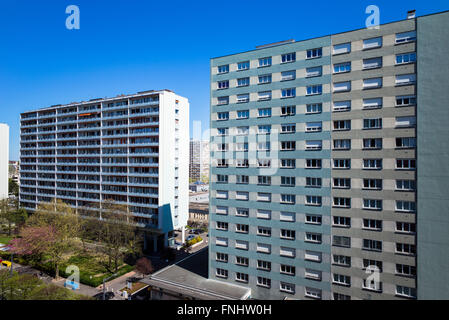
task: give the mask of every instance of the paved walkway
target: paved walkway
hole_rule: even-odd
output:
[[[115,295],[115,297],[111,300],[124,300],[124,299],[121,295],[121,291],[119,291],[125,287],[126,287],[127,282],[126,281],[129,277],[133,277],[137,275],[135,271],[131,271],[131,272],[125,274],[119,277],[105,283],[106,291],[113,291]],[[98,291],[102,292],[103,288],[102,284],[96,288]]]

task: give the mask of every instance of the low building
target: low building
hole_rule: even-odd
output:
[[[209,221],[209,207],[208,203],[198,203],[190,202],[189,205],[189,221],[203,223],[208,223]]]
[[[189,185],[189,190],[192,192],[207,192],[209,189],[209,185],[204,183],[205,182],[197,181]]]
[[[140,281],[143,283],[149,285],[150,295],[150,300],[246,300],[250,298],[252,289],[234,284],[219,282],[219,281],[207,278],[208,272],[208,249],[205,248],[188,257],[153,274],[147,278]]]

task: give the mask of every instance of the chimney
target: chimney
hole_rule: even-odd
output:
[[[407,12],[407,19],[411,19],[415,18],[416,14],[416,10],[411,10]]]

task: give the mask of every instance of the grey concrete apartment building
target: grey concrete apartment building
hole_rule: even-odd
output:
[[[287,41],[259,47],[255,50],[211,59],[211,153],[209,278],[251,287],[251,298],[280,299],[449,299],[449,125],[448,54],[449,50],[449,11],[418,17],[409,11],[407,19],[381,25],[377,28],[356,30],[303,41]]]

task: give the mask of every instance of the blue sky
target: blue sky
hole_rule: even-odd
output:
[[[380,8],[380,22],[385,23],[405,18],[407,10],[416,8],[418,16],[449,9],[448,0],[368,1],[355,0],[322,2],[290,0],[276,1],[249,0],[199,1],[75,0],[53,0],[27,1],[13,0],[0,3],[0,121],[10,125],[10,160],[19,159],[19,120],[20,112],[42,107],[122,94],[130,94],[149,89],[170,89],[190,99],[190,120],[200,120],[205,130],[209,125],[209,58],[253,49],[258,45],[289,39],[300,40],[364,27],[366,17],[365,8],[372,3]],[[66,30],[66,7],[73,4],[79,6],[81,19],[80,30]]]

